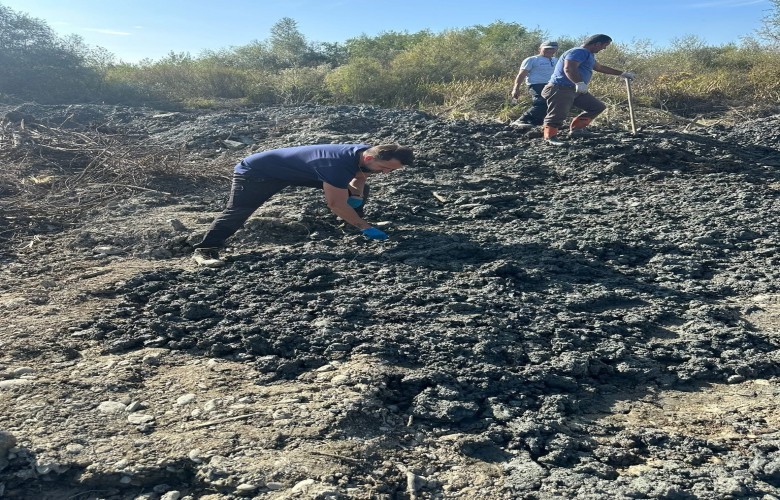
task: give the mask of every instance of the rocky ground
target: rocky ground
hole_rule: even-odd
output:
[[[780,498],[780,284],[778,215],[780,114],[727,127],[645,125],[636,136],[615,127],[556,149],[503,124],[442,120],[419,112],[357,107],[302,107],[173,112],[103,106],[28,106],[5,109],[1,133],[0,219],[0,497],[16,499],[339,498]],[[366,218],[387,228],[388,242],[368,241],[330,216],[317,190],[290,190],[267,203],[232,240],[223,269],[200,269],[189,260],[190,248],[224,204],[232,164],[255,149],[324,142],[402,143],[416,148],[419,165],[374,179]]]

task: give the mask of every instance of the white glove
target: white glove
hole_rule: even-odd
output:
[[[633,80],[635,77],[635,73],[626,71],[626,72],[621,73],[620,76],[629,80]]]
[[[588,87],[587,83],[583,82],[579,82],[575,84],[575,89],[576,93],[578,93],[583,94],[588,92]]]

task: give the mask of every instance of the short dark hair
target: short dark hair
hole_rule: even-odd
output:
[[[593,44],[602,43],[612,43],[612,38],[607,35],[603,34],[597,34],[589,37],[584,41],[582,45],[585,46]]]
[[[395,144],[382,145],[374,146],[368,149],[367,153],[381,160],[388,160],[397,159],[402,165],[409,166],[413,166],[414,162],[414,154],[411,148]]]

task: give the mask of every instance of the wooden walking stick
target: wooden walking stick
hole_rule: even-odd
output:
[[[633,103],[631,85],[631,79],[627,78],[625,79],[626,83],[627,94],[628,100],[628,104],[630,119],[632,134],[635,135],[636,133],[635,117],[633,107]]]

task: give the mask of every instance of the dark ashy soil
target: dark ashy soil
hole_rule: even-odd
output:
[[[638,134],[595,126],[600,135],[555,148],[499,123],[442,120],[420,112],[358,107],[301,107],[170,113],[104,106],[43,107],[30,105],[5,113],[2,150],[9,167],[0,178],[0,462],[0,498],[321,498],[780,498],[780,202],[780,116],[689,131],[669,125],[648,125]],[[388,242],[367,241],[331,216],[317,190],[289,190],[265,205],[231,241],[223,269],[198,269],[189,259],[192,246],[224,204],[232,165],[251,152],[282,146],[328,142],[402,143],[416,148],[418,166],[373,178],[366,218],[387,228]],[[82,139],[82,151],[65,145]]]

